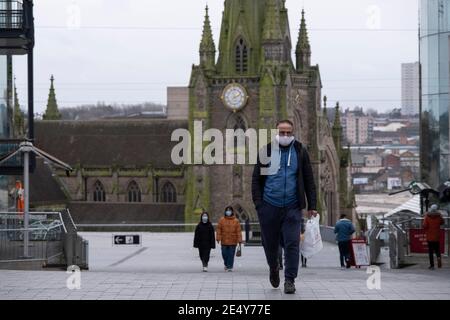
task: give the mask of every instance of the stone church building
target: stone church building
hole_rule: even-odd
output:
[[[322,214],[322,224],[334,225],[340,212],[352,213],[355,204],[349,176],[350,154],[341,145],[342,126],[340,125],[339,111],[332,125],[326,115],[326,97],[322,98],[319,65],[311,65],[311,52],[304,12],[299,27],[298,38],[292,39],[285,0],[225,0],[220,32],[217,48],[213,36],[207,7],[199,49],[199,65],[193,65],[189,84],[184,88],[168,88],[167,119],[105,120],[103,121],[58,121],[58,116],[46,115],[45,121],[36,122],[36,145],[71,165],[76,169],[69,177],[64,172],[53,172],[54,189],[60,196],[46,202],[45,195],[35,201],[35,206],[67,205],[80,222],[93,223],[119,220],[127,223],[151,223],[161,221],[197,222],[202,209],[208,210],[217,221],[227,205],[232,205],[241,220],[258,221],[251,197],[252,165],[175,165],[170,161],[172,147],[178,142],[171,142],[171,134],[176,129],[187,128],[192,134],[194,121],[202,121],[204,129],[215,128],[225,132],[226,129],[273,129],[278,120],[291,119],[295,125],[296,138],[307,146],[311,158],[318,192],[318,207]],[[35,176],[47,170],[45,164],[38,164],[44,170],[37,170]],[[55,110],[50,97],[47,110]]]

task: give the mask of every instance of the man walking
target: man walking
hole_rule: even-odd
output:
[[[355,228],[352,223],[348,218],[347,220],[346,214],[340,214],[340,220],[336,224],[334,230],[335,235],[336,233],[336,238],[338,245],[340,256],[340,260],[341,268],[350,268],[350,243],[352,235],[355,231]]]
[[[270,270],[270,282],[274,288],[278,288],[280,282],[278,256],[279,252],[280,238],[283,243],[285,265],[284,270],[285,279],[284,292],[288,294],[295,293],[295,280],[297,276],[299,265],[299,247],[302,216],[302,210],[308,207],[308,216],[317,215],[316,208],[316,189],[310,159],[306,148],[299,142],[295,140],[293,132],[293,123],[287,119],[277,123],[278,134],[275,142],[270,143],[267,147],[267,156],[271,158],[271,163],[262,164],[260,158],[254,168],[252,183],[252,197],[257,211],[261,229],[262,241],[266,257]],[[269,174],[265,175],[261,169],[269,169]],[[276,161],[273,161],[277,155]]]

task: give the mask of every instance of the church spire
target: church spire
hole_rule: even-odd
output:
[[[15,82],[15,77],[14,79],[14,109],[13,113],[14,121],[14,137],[19,138],[25,135],[25,131],[24,116],[20,108],[20,104],[18,98],[17,90]]]
[[[51,79],[51,84],[48,101],[47,106],[47,108],[43,117],[44,120],[57,120],[61,119],[61,115],[58,110],[58,106],[57,104],[54,86],[54,78],[52,74],[50,81]]]
[[[342,131],[342,129],[340,117],[340,109],[339,102],[337,102],[336,105],[335,112],[335,116],[334,123],[332,131],[333,131],[333,138],[335,143],[336,149],[339,153],[341,149]]]
[[[215,55],[216,51],[214,42],[213,37],[208,11],[208,6],[206,6],[205,11],[205,19],[204,21],[202,37],[200,45],[200,65],[207,70],[213,70],[215,65]]]
[[[304,10],[302,10],[302,15],[299,33],[298,41],[296,49],[296,60],[297,71],[303,71],[311,65],[311,49],[309,41],[307,28],[306,23]]]
[[[267,0],[265,13],[266,12],[265,20],[263,30],[263,41],[272,41],[283,40],[283,37],[281,29],[280,9],[277,0]]]

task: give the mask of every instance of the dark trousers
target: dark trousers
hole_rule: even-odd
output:
[[[434,267],[434,253],[436,254],[437,258],[441,258],[440,247],[440,242],[438,241],[428,241],[428,248],[430,264],[431,267]]]
[[[207,267],[209,262],[210,256],[211,248],[199,248],[199,255],[201,260],[204,267]]]
[[[278,257],[279,263],[279,267],[282,268],[283,268],[283,249],[281,245],[279,247]]]
[[[228,269],[232,269],[234,264],[234,259],[236,247],[236,245],[231,246],[227,245],[222,245],[221,248],[222,255],[224,262],[225,267]]]
[[[348,266],[350,262],[350,241],[340,241],[339,240],[338,245],[340,256],[340,261],[341,267]]]
[[[258,214],[261,230],[262,241],[268,265],[272,269],[278,268],[279,262],[280,244],[281,238],[283,243],[285,266],[285,278],[293,281],[297,277],[299,264],[299,249],[300,231],[302,216],[301,210],[296,206],[281,208],[273,206],[265,202],[261,206],[258,210]]]

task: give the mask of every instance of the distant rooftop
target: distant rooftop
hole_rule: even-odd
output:
[[[393,122],[385,126],[378,126],[374,127],[373,131],[390,132],[395,132],[402,128],[406,126],[405,124],[397,122]]]

